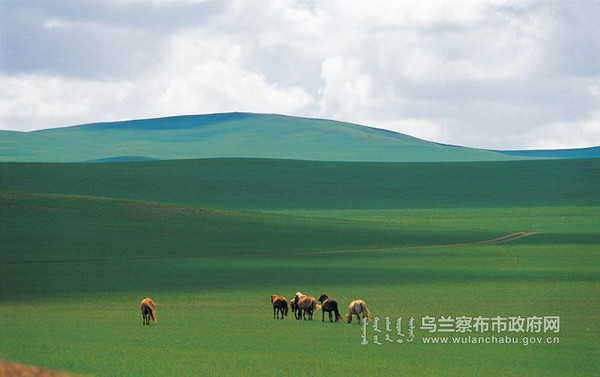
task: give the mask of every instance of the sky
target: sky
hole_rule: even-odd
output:
[[[235,111],[280,114],[347,121],[373,127],[384,128],[440,143],[492,149],[549,149],[600,146],[600,1],[476,1],[228,0],[0,0],[0,129],[26,131],[96,122]]]

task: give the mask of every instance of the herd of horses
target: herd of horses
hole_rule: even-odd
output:
[[[297,292],[294,297],[289,303],[285,297],[276,295],[271,295],[271,301],[273,308],[273,313],[274,319],[282,319],[288,315],[290,305],[293,314],[294,313],[296,319],[308,319],[312,320],[314,311],[318,309],[322,309],[322,321],[325,321],[325,313],[327,312],[329,316],[329,321],[333,323],[333,319],[337,322],[343,319],[338,309],[338,305],[337,301],[331,298],[326,294],[321,294],[317,300],[313,297]],[[352,300],[348,308],[347,322],[351,324],[353,316],[356,316],[359,323],[361,322],[361,315],[368,323],[370,320],[370,313],[364,300]],[[142,325],[150,325],[150,320],[156,323],[155,304],[151,298],[147,297],[142,300],[140,306],[143,320]],[[316,304],[318,300],[321,304]]]
[[[296,319],[312,320],[315,309],[321,309],[322,313],[322,321],[325,322],[325,313],[328,313],[330,322],[344,320],[338,309],[338,302],[325,294],[321,294],[319,299],[297,292],[292,300],[288,301],[285,297],[277,295],[271,295],[271,301],[273,308],[273,315],[274,319],[282,319],[287,316],[290,308]],[[370,313],[364,300],[355,299],[350,302],[348,309],[347,322],[351,323],[354,316],[356,316],[359,324],[361,321],[361,315],[368,323],[370,320]],[[316,304],[318,300],[321,304]]]

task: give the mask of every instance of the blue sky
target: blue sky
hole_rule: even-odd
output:
[[[600,2],[534,1],[348,1],[272,0],[222,1],[200,0],[48,0],[1,0],[0,89],[0,129],[25,131],[93,122],[233,111],[263,112],[342,120],[396,131],[437,142],[493,149],[573,148],[600,145],[600,9]]]

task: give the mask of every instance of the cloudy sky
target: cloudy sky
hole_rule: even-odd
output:
[[[600,1],[489,1],[485,2],[304,0],[88,0],[1,0],[0,109],[0,129],[25,131],[93,122],[233,111],[263,112],[341,120],[397,131],[436,142],[495,149],[573,148],[600,145]]]

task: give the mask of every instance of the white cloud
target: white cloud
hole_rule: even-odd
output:
[[[82,26],[82,23],[70,21],[58,18],[52,18],[47,20],[43,23],[43,27],[46,29],[71,29]]]
[[[245,47],[199,32],[183,32],[172,37],[168,57],[163,64],[132,81],[108,81],[67,78],[54,75],[38,74],[3,76],[0,94],[0,120],[14,129],[27,130],[56,126],[110,120],[141,118],[182,114],[236,111],[274,112],[288,114],[300,113],[301,109],[314,99],[300,87],[286,87],[267,80],[259,73],[244,68]]]
[[[551,124],[546,126],[534,135],[530,135],[531,142],[526,148],[535,149],[558,149],[581,148],[600,145],[600,113],[594,113],[590,118],[579,121]]]
[[[596,110],[590,112],[586,118],[572,121],[551,123],[537,129],[533,135],[530,136],[531,141],[527,148],[536,149],[557,149],[580,148],[600,145],[600,84],[593,84],[588,87],[588,91],[595,101],[597,105]]]
[[[593,3],[482,1],[447,2],[431,1],[387,1],[235,0],[227,3],[187,0],[153,0],[153,11],[141,0],[112,1],[98,5],[95,13],[82,18],[73,17],[76,12],[45,13],[39,26],[46,36],[33,42],[27,36],[2,58],[20,57],[39,59],[22,71],[2,72],[0,129],[30,129],[97,121],[225,111],[251,111],[331,118],[396,130],[440,142],[478,147],[511,148],[565,144],[597,143],[599,100],[598,42],[589,37],[598,31],[593,15],[600,7]],[[129,22],[127,16],[142,11],[149,17]],[[55,62],[51,68],[43,70],[45,61]],[[60,54],[43,44],[59,46]],[[37,43],[47,55],[38,54]]]
[[[347,116],[353,113],[359,115],[370,108],[370,103],[375,97],[371,87],[371,78],[366,74],[361,72],[361,68],[358,62],[338,56],[326,58],[322,63],[321,76],[323,81],[323,85],[319,92],[320,96],[319,105],[319,109],[321,116],[332,116],[339,119]]]
[[[122,116],[124,112],[131,113],[132,95],[135,86],[128,82],[109,82],[75,79],[39,74],[29,74],[27,75],[1,76],[0,97],[0,118],[3,124],[10,124],[12,129],[29,130],[92,122],[103,119],[116,119]],[[134,112],[135,116],[144,117],[143,112]]]
[[[442,127],[440,123],[438,122],[427,119],[400,119],[402,120],[388,121],[390,122],[382,121],[378,122],[378,128],[383,128],[397,132],[402,133],[425,140],[432,141],[443,140],[444,138]]]

